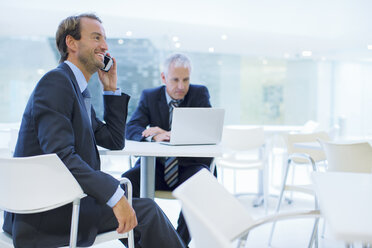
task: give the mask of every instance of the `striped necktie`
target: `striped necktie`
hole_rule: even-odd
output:
[[[167,159],[164,166],[164,179],[166,183],[170,188],[174,186],[178,181],[178,161],[177,157],[171,157]]]
[[[91,125],[91,96],[89,91],[87,87],[82,93],[85,105],[85,106],[90,122]]]
[[[171,128],[172,121],[173,111],[174,108],[178,107],[181,101],[182,100],[171,100],[169,104],[169,127]]]
[[[174,186],[178,181],[178,159],[175,157],[171,157],[166,159],[164,167],[164,179],[166,183],[170,188]],[[181,100],[171,100],[169,104],[169,127],[171,128],[172,121],[173,109],[179,106]]]

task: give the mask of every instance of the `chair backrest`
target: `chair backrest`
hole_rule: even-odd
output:
[[[85,195],[77,181],[56,154],[49,154],[37,156],[20,158],[0,158],[0,209],[15,213],[34,213],[46,211],[71,202],[75,199],[84,197]]]
[[[222,139],[222,143],[226,148],[234,150],[241,151],[253,149],[261,147],[265,143],[265,139],[263,127],[249,127],[241,125],[228,125],[224,127]]]
[[[327,158],[328,164],[328,171],[347,172],[372,173],[372,149],[371,145],[367,142],[353,143],[346,144],[336,143],[319,140],[325,152]]]
[[[330,139],[327,133],[325,132],[315,132],[317,133],[301,134],[287,134],[285,138],[286,142],[288,155],[293,155],[291,154],[298,153],[307,154],[313,158],[314,162],[324,161],[326,158],[324,151],[321,149],[304,148],[300,148],[295,146],[295,143],[301,143],[312,142],[316,143],[318,139],[323,139],[321,140],[329,141]],[[308,161],[304,159],[296,158],[293,162],[300,163],[308,163]]]
[[[253,221],[244,206],[223,187],[209,171],[203,169],[189,179],[173,191],[173,195],[181,201],[183,213],[188,226],[194,241],[197,248],[203,248],[207,247],[222,248],[231,247],[231,242],[242,235],[251,227]]]

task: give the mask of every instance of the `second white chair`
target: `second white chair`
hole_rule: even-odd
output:
[[[304,193],[314,195],[314,209],[318,209],[318,202],[314,192],[311,185],[301,185],[289,184],[287,178],[288,180],[289,171],[291,166],[299,165],[301,166],[306,165],[311,167],[311,171],[318,171],[317,164],[319,162],[323,162],[327,159],[324,153],[320,148],[316,149],[312,147],[307,148],[305,147],[300,147],[299,144],[308,143],[316,143],[318,139],[329,140],[328,134],[324,132],[316,132],[318,133],[300,134],[287,134],[285,138],[286,138],[286,142],[288,158],[287,163],[285,166],[280,191],[280,193],[275,213],[279,212],[281,206],[285,191],[296,191]],[[318,223],[318,218],[314,225],[313,231],[316,235],[311,237],[315,237],[315,240],[310,240],[309,244],[312,245],[315,241],[315,247],[318,247],[317,233]],[[271,245],[276,224],[274,221],[271,231],[269,241],[269,245]],[[293,178],[296,176],[293,172]]]
[[[367,142],[349,143],[342,143],[328,142],[323,140],[319,140],[325,152],[327,158],[328,164],[327,171],[367,173],[371,173],[372,165],[372,149],[371,145]]]
[[[220,184],[214,176],[206,170],[204,168],[173,191],[173,195],[181,201],[182,209],[194,243],[197,248],[229,248],[233,247],[234,242],[238,241],[238,247],[245,247],[249,232],[255,228],[269,222],[292,218],[307,217],[316,217],[320,214],[317,210],[288,213],[280,215],[268,216],[260,219],[254,220],[244,206]]]
[[[267,172],[266,168],[267,160],[265,145],[265,139],[263,127],[251,127],[235,125],[228,125],[224,127],[222,140],[222,144],[224,149],[224,153],[222,158],[216,158],[216,164],[219,169],[220,174],[218,176],[223,182],[224,178],[224,169],[229,169],[233,171],[233,191],[236,195],[236,184],[237,178],[236,173],[239,170],[258,170],[258,194],[259,198],[254,202],[253,206],[258,206],[263,202],[265,206],[265,210],[267,209],[268,187]]]

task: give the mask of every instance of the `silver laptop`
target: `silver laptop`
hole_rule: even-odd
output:
[[[174,108],[173,113],[171,131],[171,138],[169,142],[161,142],[162,144],[173,145],[193,145],[216,144],[220,142],[222,135],[224,120],[224,116],[225,110],[218,108]]]

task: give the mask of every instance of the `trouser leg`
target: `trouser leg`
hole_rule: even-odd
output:
[[[134,230],[135,248],[163,248],[167,247],[172,248],[184,248],[186,247],[181,238],[173,227],[169,220],[157,204],[153,200],[145,198],[134,198],[132,204],[133,208],[136,213],[138,224]],[[119,226],[111,208],[107,207],[102,215],[101,225],[99,229],[99,233],[115,230]],[[120,241],[127,247],[127,238]]]
[[[136,248],[163,248],[167,247],[172,248],[182,248],[186,247],[181,238],[175,230],[169,220],[157,204],[153,201],[149,199],[133,199],[133,207],[135,211],[137,216],[138,224],[134,230],[135,244]],[[123,242],[127,242],[124,239]]]

